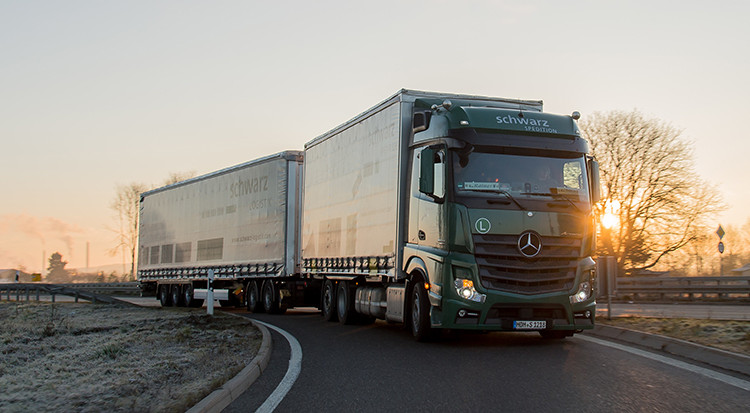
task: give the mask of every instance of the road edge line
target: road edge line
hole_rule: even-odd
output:
[[[724,383],[746,391],[750,391],[750,383],[746,380],[725,374],[720,372],[666,356],[623,344],[613,341],[600,338],[580,336],[581,340],[612,348],[655,361],[677,368],[692,372]]]
[[[724,350],[710,347],[687,341],[655,334],[607,325],[597,324],[594,330],[590,330],[585,333],[604,339],[628,343],[671,355],[680,357],[721,369],[750,377],[750,357],[745,355]]]
[[[286,339],[290,346],[290,358],[288,364],[288,368],[286,373],[279,384],[276,388],[255,412],[268,413],[273,412],[293,386],[301,371],[302,355],[302,349],[298,340],[291,334],[277,326],[260,321],[258,322],[274,330],[280,334]]]
[[[270,332],[266,326],[255,320],[242,317],[243,319],[251,321],[252,325],[260,330],[263,338],[258,352],[251,362],[233,378],[228,381],[218,389],[211,393],[187,411],[189,413],[219,413],[248,389],[254,383],[269,364],[272,348],[272,342]],[[226,313],[234,316],[234,314]]]

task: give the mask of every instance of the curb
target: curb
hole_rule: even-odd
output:
[[[713,348],[678,339],[617,327],[598,324],[593,330],[586,331],[590,334],[601,338],[637,345],[649,349],[698,362],[728,371],[738,373],[750,377],[750,357],[740,354]]]
[[[187,411],[189,413],[216,413],[220,412],[247,390],[257,379],[266,368],[270,360],[272,345],[270,332],[265,326],[250,320],[254,326],[260,330],[263,336],[262,342],[258,352],[254,359],[238,374]]]

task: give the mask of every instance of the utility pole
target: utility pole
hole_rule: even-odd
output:
[[[724,234],[725,236],[725,232],[723,229],[721,225],[719,225],[719,227],[716,232],[717,236],[719,237],[718,250],[720,254],[720,276],[723,276],[724,271],[723,260],[723,253],[725,249],[725,247],[722,241]]]

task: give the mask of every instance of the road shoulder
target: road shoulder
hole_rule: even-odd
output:
[[[731,372],[740,374],[750,378],[750,357],[673,338],[617,327],[598,324],[593,330],[586,331],[586,334],[605,339],[627,343],[670,355],[679,357]]]

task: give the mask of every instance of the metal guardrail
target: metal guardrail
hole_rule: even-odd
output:
[[[82,299],[95,303],[102,303],[131,305],[131,304],[108,295],[100,294],[78,287],[92,284],[53,284],[31,283],[7,283],[5,284],[0,284],[0,299],[4,298],[10,301],[11,297],[15,296],[16,301],[21,301],[23,296],[27,302],[34,296],[36,301],[40,301],[41,296],[51,296],[51,301],[54,302],[57,295],[62,295],[74,297],[76,302]],[[105,291],[116,291],[119,284],[134,284],[136,289],[138,288],[138,283],[109,283],[109,288]],[[132,289],[131,285],[119,287],[125,289]]]
[[[616,277],[614,289],[614,296],[619,299],[625,298],[626,295],[635,300],[648,299],[702,301],[750,301],[750,277],[744,276],[698,277],[665,277]]]
[[[67,288],[91,292],[109,294],[139,294],[141,290],[138,282],[124,282],[120,283],[82,283],[56,284],[58,285]]]

